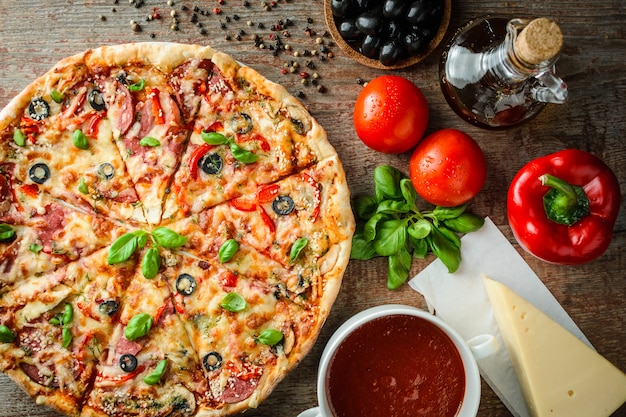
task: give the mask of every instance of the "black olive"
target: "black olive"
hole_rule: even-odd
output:
[[[202,361],[204,368],[208,371],[214,371],[220,368],[222,364],[222,356],[218,352],[214,351],[205,355]]]
[[[36,163],[30,167],[28,173],[30,180],[38,184],[42,184],[46,182],[50,177],[50,170],[48,166],[44,163]]]
[[[130,354],[123,354],[119,359],[119,365],[121,369],[125,372],[133,372],[137,367],[138,362],[136,357],[134,355]]]
[[[356,25],[354,19],[346,19],[340,23],[338,29],[342,37],[343,38],[348,41],[353,40],[359,39],[363,34],[359,30]]]
[[[234,117],[231,122],[231,127],[235,133],[240,134],[244,134],[249,132],[252,130],[253,126],[251,117],[245,113],[240,113]]]
[[[114,315],[118,310],[119,308],[119,304],[117,301],[113,300],[104,300],[99,306],[99,312],[104,315],[110,317]]]
[[[175,283],[176,289],[179,294],[187,296],[192,294],[195,290],[197,286],[196,280],[190,275],[185,273],[179,275]]]
[[[338,18],[342,18],[347,16],[350,11],[350,9],[354,7],[352,0],[331,0],[331,10],[333,15]]]
[[[391,39],[398,39],[398,40],[402,39],[402,35],[406,30],[406,26],[404,22],[397,20],[393,20],[388,23],[385,29],[386,39],[390,40]]]
[[[383,17],[386,19],[395,19],[401,15],[402,15],[405,9],[406,4],[406,0],[386,0],[383,5]]]
[[[29,117],[34,120],[40,121],[50,116],[50,109],[48,104],[42,97],[38,97],[33,99],[29,105],[28,110]]]
[[[94,89],[89,92],[88,97],[88,101],[91,106],[94,110],[99,111],[106,109],[106,104],[104,99],[100,90],[96,89]]]
[[[113,178],[115,174],[115,169],[112,164],[108,163],[102,163],[98,168],[97,172],[99,176],[105,179],[109,180]]]
[[[411,55],[415,55],[422,51],[427,44],[422,35],[418,32],[409,32],[404,35],[403,40],[405,46],[407,51]]]
[[[291,197],[284,195],[286,196],[280,196],[276,197],[272,203],[272,208],[276,214],[281,215],[288,215],[293,211],[294,207],[294,202]]]
[[[380,4],[380,0],[356,0],[356,5],[361,12],[368,11]]]
[[[378,59],[380,46],[382,45],[382,40],[379,36],[375,35],[366,35],[364,38],[362,43],[360,47],[360,52],[365,56],[369,58]]]
[[[413,25],[422,23],[427,19],[429,12],[429,8],[427,2],[424,0],[419,0],[412,3],[409,7],[406,13],[406,21]]]
[[[380,31],[383,21],[381,16],[375,14],[370,12],[365,12],[356,17],[355,24],[360,32],[364,34],[375,35]]]
[[[202,171],[210,175],[214,175],[219,173],[222,169],[223,165],[223,161],[222,157],[218,154],[215,153],[205,154],[205,156],[199,160],[198,164]]]
[[[126,74],[123,72],[119,74],[117,78],[117,81],[121,83],[121,84],[128,85],[128,80]]]
[[[397,40],[393,39],[386,42],[382,45],[380,50],[379,59],[382,64],[386,66],[391,66],[397,63],[404,56],[404,52],[403,45]]]

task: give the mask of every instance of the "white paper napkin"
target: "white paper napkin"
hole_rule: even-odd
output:
[[[501,347],[497,353],[478,362],[482,376],[515,417],[526,417],[530,415],[526,406],[521,389],[499,331],[481,277],[482,273],[503,283],[540,309],[557,322],[591,347],[591,345],[584,335],[542,282],[490,219],[486,217],[485,224],[479,231],[467,234],[462,239],[462,261],[456,273],[450,274],[441,261],[437,259],[410,281],[409,285],[424,296],[430,311],[438,316],[456,330],[461,336],[467,340],[480,334],[493,334],[498,340]]]

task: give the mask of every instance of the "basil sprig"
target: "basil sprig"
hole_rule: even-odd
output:
[[[298,239],[297,239],[292,246],[290,250],[290,260],[293,264],[298,257],[302,251],[307,245],[308,243],[308,239],[303,237]]]
[[[239,249],[240,245],[235,239],[228,239],[223,243],[219,249],[218,256],[220,263],[225,263],[230,261],[234,256]]]
[[[221,302],[221,306],[228,311],[233,312],[238,312],[243,310],[246,308],[247,304],[246,300],[242,296],[235,292],[229,292],[223,297]]]
[[[8,241],[14,238],[15,236],[15,231],[12,227],[7,224],[0,224],[0,242]]]
[[[461,261],[461,242],[458,234],[468,233],[480,229],[484,222],[483,218],[465,212],[466,206],[450,207],[436,207],[431,211],[420,212],[416,204],[417,194],[410,180],[397,169],[387,165],[381,165],[374,169],[374,196],[363,196],[357,199],[354,206],[357,216],[357,228],[352,241],[351,259],[365,260],[380,256],[388,257],[388,279],[387,284],[389,289],[397,289],[407,280],[412,262],[412,258],[425,258],[430,251],[441,260],[451,274],[457,270]]]
[[[74,146],[80,149],[87,150],[89,147],[89,143],[87,137],[80,129],[76,129],[73,133],[72,137]]]
[[[201,134],[203,141],[210,145],[221,145],[225,144],[228,145],[234,158],[238,161],[247,164],[255,163],[258,159],[258,156],[252,152],[245,149],[236,144],[232,138],[229,138],[217,132],[210,132],[202,131]]]
[[[10,328],[5,325],[0,325],[0,342],[3,343],[9,343],[13,342],[16,338],[15,334]]]
[[[70,328],[70,323],[72,322],[74,313],[72,305],[68,303],[65,303],[63,312],[57,314],[49,320],[49,323],[58,326],[62,326],[62,347],[67,348],[69,347],[73,339],[73,335]]]
[[[257,336],[255,340],[259,343],[261,343],[269,346],[273,346],[279,343],[283,340],[283,334],[279,330],[273,329],[266,329]]]
[[[109,249],[107,260],[109,265],[119,264],[126,261],[135,253],[137,249],[143,249],[148,243],[149,237],[152,246],[145,252],[142,261],[142,273],[146,279],[152,279],[157,275],[161,265],[160,248],[175,249],[182,247],[186,243],[187,238],[166,227],[159,227],[150,232],[140,230],[126,233],[115,240]]]

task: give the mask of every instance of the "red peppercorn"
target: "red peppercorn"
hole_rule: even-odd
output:
[[[286,75],[288,72],[289,71],[285,68],[283,68],[280,70],[281,74]]]
[[[218,0],[218,4],[221,5],[222,5],[226,2],[223,0]]]
[[[303,72],[300,73],[300,77],[304,79],[306,79],[310,76],[309,75],[308,73],[303,71]]]
[[[213,10],[213,13],[217,15],[221,14],[221,9],[217,7],[216,6]]]

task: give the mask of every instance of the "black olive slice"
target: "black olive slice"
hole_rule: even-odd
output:
[[[182,273],[184,274],[179,275],[177,279],[175,284],[177,292],[183,295],[187,296],[192,294],[195,290],[197,286],[195,279],[190,275],[186,273]]]
[[[30,167],[28,173],[30,180],[38,184],[42,184],[46,182],[50,177],[50,170],[48,166],[44,163],[36,163]]]
[[[122,72],[118,75],[117,80],[117,81],[121,83],[121,84],[128,85],[128,80],[126,74],[127,73]]]
[[[119,360],[119,365],[121,369],[125,372],[130,372],[134,371],[137,367],[138,362],[136,357],[134,355],[130,354],[122,354]]]
[[[109,180],[113,178],[115,174],[115,169],[112,164],[108,163],[102,163],[98,168],[97,172],[99,176],[105,179]]]
[[[106,109],[106,104],[104,99],[100,90],[96,89],[94,89],[89,92],[88,97],[88,101],[91,106],[94,110],[99,111]]]
[[[218,352],[214,351],[205,355],[202,361],[204,368],[208,371],[214,371],[220,368],[222,364],[222,356]]]
[[[117,312],[119,307],[119,303],[117,301],[113,300],[104,300],[99,306],[99,312],[104,315],[111,317],[112,316]]]
[[[33,99],[30,104],[28,108],[28,113],[30,118],[34,120],[39,121],[49,117],[50,113],[50,109],[48,103],[40,97]]]
[[[199,162],[199,167],[206,173],[211,175],[218,174],[222,169],[223,165],[223,161],[222,157],[218,154],[214,153],[210,153],[201,158]]]
[[[289,196],[283,195],[285,196],[280,196],[276,197],[272,203],[272,208],[276,214],[281,215],[288,215],[293,211],[294,207],[294,203],[293,199]]]
[[[238,134],[244,134],[249,132],[252,130],[253,126],[251,117],[245,113],[240,113],[232,119],[231,126],[234,132]]]

